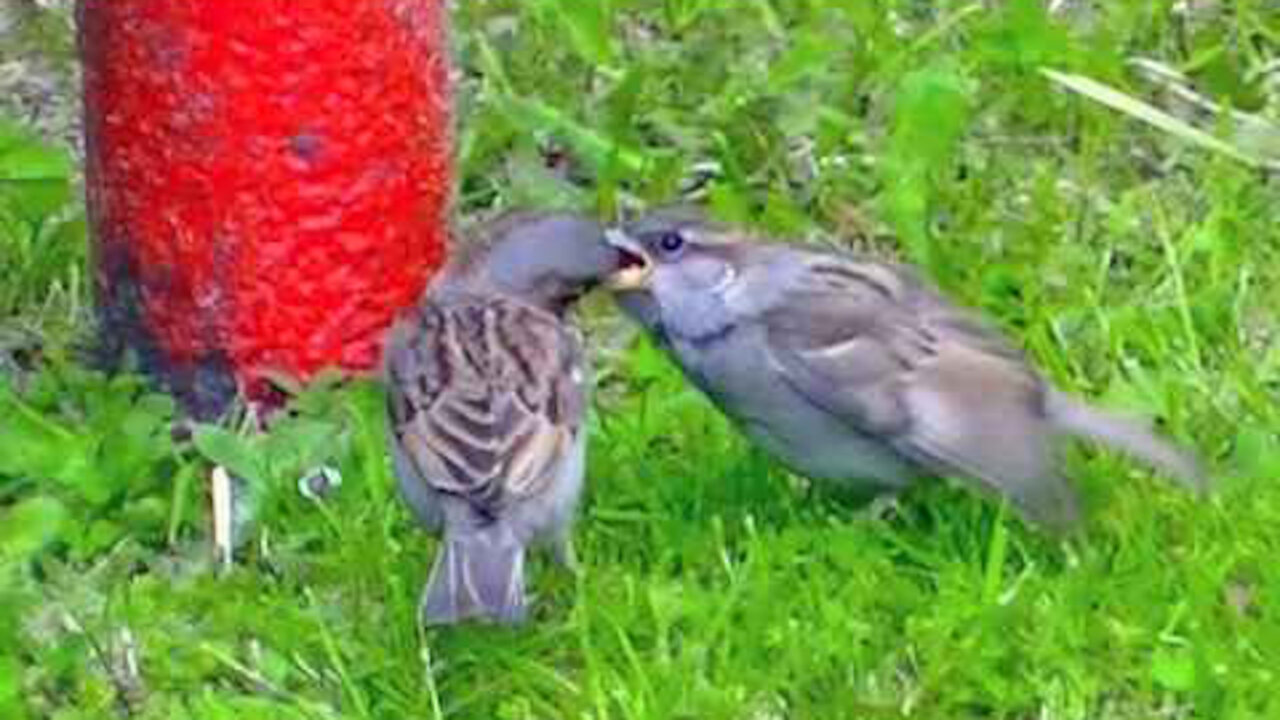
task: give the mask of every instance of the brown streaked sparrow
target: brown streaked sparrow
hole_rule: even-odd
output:
[[[420,617],[426,624],[448,624],[472,618],[514,623],[525,617],[524,560],[527,545],[546,541],[561,564],[574,565],[569,529],[583,482],[588,381],[579,335],[565,317],[574,302],[625,262],[625,253],[607,245],[597,223],[567,214],[510,214],[483,227],[477,242],[455,248],[455,255],[435,279],[422,300],[392,331],[385,353],[390,443],[401,494],[425,528],[443,534],[443,542],[422,595]]]

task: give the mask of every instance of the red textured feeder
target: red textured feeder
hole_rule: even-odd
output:
[[[85,80],[87,183],[98,308],[109,360],[133,350],[145,370],[158,378],[199,416],[215,415],[238,390],[260,393],[263,372],[281,372],[303,379],[328,366],[358,372],[376,367],[382,332],[398,310],[414,301],[444,256],[450,181],[449,93],[444,0],[80,0],[79,21]]]

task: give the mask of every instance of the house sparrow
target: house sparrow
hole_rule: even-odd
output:
[[[621,264],[624,253],[605,244],[599,224],[566,214],[524,214],[509,215],[482,228],[477,242],[459,248],[420,302],[393,330],[385,351],[390,445],[401,494],[425,528],[443,534],[443,543],[423,592],[420,614],[426,624],[446,624],[473,618],[515,623],[525,615],[524,560],[527,545],[547,540],[560,563],[573,567],[570,524],[583,482],[586,436],[583,424],[588,388],[580,336],[565,318],[571,305]]]
[[[697,386],[754,441],[802,475],[839,481],[874,494],[897,493],[923,474],[955,474],[1007,498],[1027,518],[1054,529],[1068,528],[1078,517],[1076,494],[1059,472],[1055,441],[1062,435],[1085,436],[1148,461],[1190,485],[1201,488],[1204,480],[1196,459],[1153,435],[1143,424],[1092,407],[1051,387],[1012,345],[976,313],[950,303],[909,268],[829,250],[753,242],[739,233],[684,214],[655,213],[621,230],[608,230],[609,242],[644,261],[621,268],[611,280],[620,306],[651,333]]]

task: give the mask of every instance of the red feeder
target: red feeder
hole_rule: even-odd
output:
[[[109,361],[129,350],[196,415],[207,417],[219,413],[238,388],[253,396],[264,391],[263,373],[280,372],[303,379],[326,367],[365,372],[378,364],[381,334],[398,310],[413,302],[444,257],[451,178],[445,0],[79,0],[79,29],[85,72],[87,198],[91,221],[98,309]]]

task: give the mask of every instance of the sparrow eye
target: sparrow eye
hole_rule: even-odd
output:
[[[684,237],[677,231],[665,231],[659,237],[657,243],[659,250],[666,255],[673,255],[677,253],[684,247],[685,241]]]

